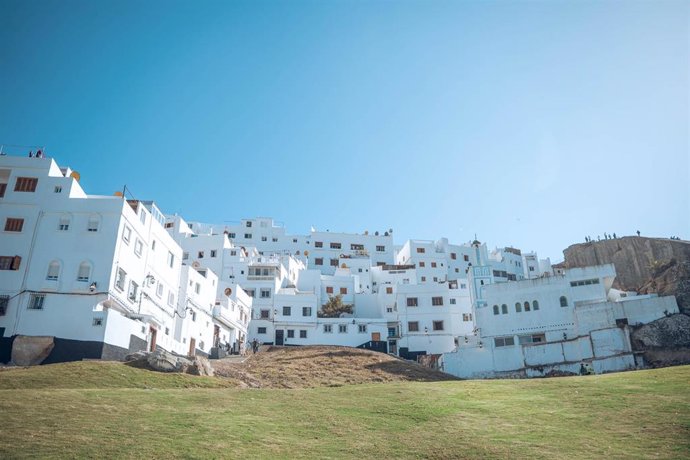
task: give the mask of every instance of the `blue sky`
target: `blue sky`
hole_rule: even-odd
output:
[[[409,238],[432,239],[445,236],[458,243],[478,237],[492,246],[512,245],[560,260],[566,245],[605,233],[690,237],[689,54],[688,2],[662,2],[263,1],[0,1],[0,144],[45,145],[49,156],[80,171],[87,193],[110,194],[127,184],[137,199],[154,199],[165,213],[178,213],[190,220],[220,222],[267,215],[285,223],[290,233],[307,233],[311,224],[321,230],[357,232],[392,229],[397,243]]]

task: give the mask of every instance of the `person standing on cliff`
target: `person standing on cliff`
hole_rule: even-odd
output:
[[[637,232],[636,231],[638,238],[640,236],[640,232],[638,229]]]

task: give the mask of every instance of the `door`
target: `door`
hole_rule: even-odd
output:
[[[276,330],[275,333],[275,345],[282,346],[284,343],[284,339],[283,334],[284,336],[284,331],[282,330]]]
[[[196,342],[194,338],[191,338],[190,340],[189,351],[188,356],[195,356],[195,346]]]
[[[154,327],[150,327],[150,338],[151,336],[150,343],[150,347],[149,351],[153,352],[154,350],[155,352],[156,346],[157,331]]]
[[[213,338],[214,347],[219,347],[220,345],[220,329],[218,325],[214,325],[214,329]]]
[[[380,333],[378,332],[373,332],[371,335],[371,340],[374,341],[379,341],[381,340]]]
[[[397,355],[398,350],[397,349],[397,341],[395,340],[389,340],[388,343],[388,352],[392,354]]]

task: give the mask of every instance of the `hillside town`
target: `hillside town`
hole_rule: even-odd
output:
[[[615,268],[609,264],[570,269],[514,247],[490,247],[483,241],[452,242],[447,239],[394,241],[393,229],[355,233],[313,230],[307,235],[293,235],[269,217],[246,218],[234,224],[215,224],[187,221],[183,216],[167,214],[152,201],[129,199],[119,192],[111,196],[88,195],[80,186],[78,174],[41,153],[32,157],[0,156],[0,307],[0,362],[8,363],[16,337],[52,338],[53,348],[45,363],[91,359],[120,360],[134,351],[162,349],[179,355],[218,358],[255,350],[261,343],[281,346],[334,345],[365,348],[411,360],[426,360],[446,372],[462,378],[530,377],[571,373],[599,373],[645,367],[645,362],[631,347],[630,328],[679,312],[675,297],[614,290]]]

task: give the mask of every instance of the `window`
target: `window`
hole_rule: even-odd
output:
[[[0,183],[0,197],[4,197],[7,188],[7,184],[5,183]]]
[[[339,327],[339,333],[347,333],[347,325],[345,324],[340,324]]]
[[[545,334],[534,334],[530,335],[525,335],[519,336],[519,344],[524,345],[524,344],[543,343],[546,341],[545,338]]]
[[[260,291],[260,298],[266,299],[271,297],[271,290],[266,288],[262,288]]]
[[[337,267],[338,265],[338,259],[330,259],[330,265],[333,266]]]
[[[493,314],[495,315],[499,315],[499,307],[498,305],[494,305],[493,308]]]
[[[574,281],[570,282],[571,287],[574,287],[586,285],[599,284],[599,280],[598,278],[596,279],[590,279],[586,280]]]
[[[469,261],[469,257],[468,255],[464,255],[463,258],[465,262],[468,262]]]
[[[333,249],[341,249],[341,243],[335,242],[331,242],[330,244],[330,248]]]
[[[10,296],[8,295],[0,295],[0,316],[5,316],[8,308]]]
[[[310,307],[303,307],[302,310],[302,316],[307,317],[307,316],[311,316],[312,312],[312,308]]]
[[[140,220],[143,226],[144,225],[146,224],[146,214],[143,207],[140,210]]]
[[[183,252],[182,259],[183,260],[188,260],[189,256],[189,253],[187,252]]]
[[[152,240],[151,245],[151,250],[154,251],[155,251],[156,247],[156,240]]]
[[[247,221],[246,224],[245,224],[247,228],[251,228],[252,227],[252,223],[251,221]]]
[[[128,299],[131,301],[135,301],[138,291],[138,284],[133,281],[130,281],[129,289],[128,294]]]
[[[432,297],[432,306],[442,306],[443,304],[443,297],[439,296],[435,297]]]
[[[463,321],[466,322],[472,321],[472,314],[470,313],[463,313]]]
[[[228,233],[228,238],[232,239],[236,238],[236,234],[234,233]]]
[[[423,248],[416,248],[416,252],[419,253],[425,253],[425,249]]]
[[[358,332],[361,333],[366,333],[367,331],[367,326],[365,324],[362,324],[358,325]]]
[[[532,272],[535,270],[535,267],[531,266],[529,266],[529,271]]]
[[[341,287],[340,290],[339,289],[341,295],[347,295],[348,292],[347,287]]]
[[[141,256],[143,249],[143,243],[137,238],[135,242],[134,249],[134,253],[139,257]]]
[[[37,310],[43,310],[44,308],[45,295],[41,294],[32,294],[29,302],[28,309]]]
[[[449,302],[451,305],[455,305],[456,303],[456,298],[451,298],[450,297]]]
[[[381,245],[377,245],[376,247],[376,251],[379,252],[385,252],[385,246]]]
[[[267,241],[267,237],[266,236],[262,236],[261,239],[262,242],[266,242]]]
[[[88,232],[96,232],[98,231],[99,223],[99,219],[96,217],[90,217],[88,222],[87,229]]]
[[[565,296],[561,296],[560,299],[560,306],[562,307],[566,307],[568,306],[568,302],[566,297]]]
[[[175,258],[173,253],[169,251],[168,254],[167,259],[167,263],[170,268],[173,268],[174,264]]]
[[[272,238],[272,242],[278,242],[278,238],[274,237]]]
[[[17,177],[14,190],[16,192],[35,192],[37,185],[38,179],[29,177]]]
[[[84,282],[88,282],[90,278],[91,271],[91,267],[89,263],[87,262],[82,262],[79,266],[78,272],[77,281]]]
[[[327,286],[326,289],[326,293],[329,294],[333,294],[333,287],[331,286]]]
[[[252,238],[252,234],[250,233],[245,233],[244,236],[245,239],[250,239]]]
[[[508,314],[508,308],[506,304],[502,304],[501,307],[501,313],[504,314]]]
[[[408,297],[406,301],[407,307],[417,307],[418,305],[418,298],[414,297]]]
[[[495,347],[513,346],[515,344],[514,341],[514,337],[510,336],[508,337],[498,337],[494,338]]]
[[[532,303],[532,307],[533,311],[535,311],[539,310],[539,304],[537,300],[534,300]]]
[[[386,294],[393,294],[393,288],[391,287],[386,287]]]
[[[425,267],[425,263],[424,261],[420,261],[419,263],[419,267]]]
[[[291,316],[291,307],[289,306],[283,306],[282,308],[282,312],[283,316]]]
[[[530,310],[530,303],[526,301],[525,303],[524,301],[523,307],[524,305],[524,310],[525,312],[529,312]]]
[[[408,332],[418,332],[419,330],[419,325],[418,321],[411,321],[409,322],[408,323]]]
[[[265,327],[258,327],[257,329],[257,333],[260,334],[266,334],[267,328]]]
[[[269,319],[270,311],[267,309],[264,309],[260,310],[260,319]]]
[[[288,329],[287,332],[287,338],[294,338],[294,330],[290,329]]]
[[[426,280],[426,276],[422,276],[421,278],[421,282],[425,282]]]
[[[204,256],[204,251],[198,251],[198,258],[203,258]]]
[[[457,254],[455,253],[451,253],[450,255],[452,260],[456,260],[457,258]]]
[[[194,289],[196,294],[200,294],[200,290],[201,288],[200,283],[195,283]]]
[[[433,321],[432,326],[434,331],[443,331],[444,329],[444,322],[442,321]]]
[[[175,303],[175,295],[173,292],[169,292],[168,297],[168,305],[173,306]]]
[[[54,189],[54,193],[61,193],[62,191],[62,186],[55,186]]]
[[[123,229],[122,238],[127,244],[130,240],[131,236],[131,229],[127,226],[125,225]]]
[[[7,218],[6,221],[4,230],[8,232],[21,232],[23,227],[24,219],[22,218]]]
[[[323,258],[316,258],[315,261],[315,265],[319,265],[319,266],[323,265]]]
[[[211,250],[210,253],[210,257],[212,258],[216,258],[217,256],[217,250]]]
[[[123,291],[125,286],[126,278],[126,273],[122,268],[118,268],[117,274],[115,282],[115,287],[121,291]]]
[[[307,330],[300,330],[300,338],[305,339],[307,338]]]
[[[159,281],[157,285],[157,288],[156,293],[157,297],[162,298],[163,294],[164,288],[163,284]]]
[[[197,313],[194,311],[192,311],[191,320],[194,322],[196,322]]]
[[[20,266],[21,261],[21,257],[17,256],[0,256],[0,270],[18,270]]]
[[[364,250],[364,245],[362,244],[350,244],[351,250]]]
[[[92,322],[92,326],[98,327],[103,325],[103,318],[99,317],[95,317]]]
[[[58,230],[61,231],[69,231],[70,219],[68,216],[64,216],[60,218],[58,225]]]
[[[324,327],[324,333],[332,333],[332,325],[330,324],[325,324]]]
[[[435,262],[431,262],[431,267],[433,268],[437,268],[437,263]]]
[[[250,297],[253,298],[255,297],[255,290],[253,289],[245,289],[246,294]]]
[[[314,246],[316,248],[322,248],[323,246],[323,242],[317,241],[315,241]]]

